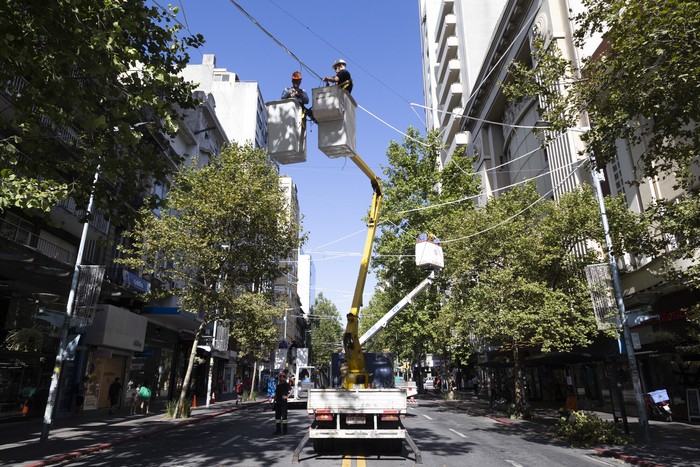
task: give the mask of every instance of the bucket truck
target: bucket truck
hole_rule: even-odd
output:
[[[341,387],[328,389],[308,389],[307,412],[312,421],[308,431],[294,452],[293,462],[298,462],[300,452],[309,440],[313,441],[314,451],[321,452],[332,449],[336,441],[345,439],[378,440],[392,452],[400,452],[405,439],[415,454],[417,463],[422,463],[420,452],[401,422],[407,411],[407,388],[373,388],[361,345],[385,325],[438,277],[435,271],[391,310],[360,339],[358,320],[372,249],[377,228],[382,195],[380,180],[369,167],[355,152],[355,115],[356,103],[350,94],[336,86],[312,89],[314,116],[318,123],[318,148],[330,158],[347,157],[368,177],[373,192],[369,214],[368,228],[358,276],[343,338],[345,361],[341,368]],[[267,103],[268,111],[268,154],[282,164],[306,161],[305,124],[301,107],[294,99]],[[420,267],[436,270],[442,269],[442,252],[439,243],[427,238],[416,245],[416,261]]]

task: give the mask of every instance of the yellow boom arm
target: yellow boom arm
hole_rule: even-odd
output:
[[[350,158],[370,180],[373,191],[372,201],[369,215],[368,230],[366,238],[357,281],[350,311],[347,316],[347,324],[343,339],[343,343],[347,367],[342,370],[344,372],[343,387],[347,389],[365,388],[369,387],[369,378],[366,370],[364,356],[359,340],[359,325],[358,321],[359,313],[362,303],[364,289],[369,267],[370,258],[378,224],[378,218],[382,195],[380,181],[373,172],[359,156],[355,155]]]

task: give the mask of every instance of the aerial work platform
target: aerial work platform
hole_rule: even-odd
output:
[[[266,121],[268,134],[268,155],[281,164],[292,164],[306,161],[306,125],[304,119],[302,105],[295,99],[291,98],[266,103],[267,109]]]
[[[335,85],[312,89],[313,114],[318,124],[318,147],[328,158],[351,157],[356,156],[356,103],[350,94]],[[281,164],[292,164],[306,161],[306,124],[302,108],[298,101],[292,98],[267,103],[268,155]]]
[[[440,241],[438,238],[431,234],[421,233],[416,240],[415,249],[415,255],[416,265],[422,269],[440,270],[444,268],[444,256]]]
[[[337,86],[320,87],[312,89],[314,116],[318,122],[318,148],[330,158],[351,157],[356,155],[356,110],[357,104],[348,92]]]

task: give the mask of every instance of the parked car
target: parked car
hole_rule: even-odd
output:
[[[435,385],[434,381],[432,377],[427,377],[423,382],[423,389],[427,391],[428,390],[433,390],[435,389]]]

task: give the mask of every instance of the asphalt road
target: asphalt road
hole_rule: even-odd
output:
[[[293,451],[301,440],[309,423],[304,410],[290,411],[289,435],[282,436],[274,435],[274,415],[264,404],[246,410],[233,412],[102,451],[93,455],[83,456],[62,464],[74,466],[262,466],[291,465],[321,467],[339,466],[348,467],[399,467],[416,465],[416,456],[405,442],[401,454],[386,455],[364,443],[347,444],[336,452],[320,455],[315,453],[310,442],[301,452],[299,464],[292,464]],[[420,404],[410,406],[405,425],[421,452],[424,466],[526,467],[531,466],[576,466],[625,465],[616,459],[597,457],[593,450],[573,449],[543,433],[526,429],[487,417],[470,415],[445,406],[438,401],[420,401]]]

